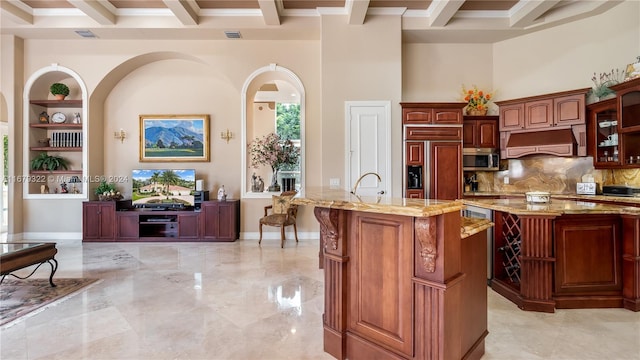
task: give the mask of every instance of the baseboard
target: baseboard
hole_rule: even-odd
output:
[[[31,241],[42,241],[69,242],[75,242],[82,239],[82,232],[26,232],[19,234],[10,234],[9,237],[12,241],[20,240]]]
[[[311,239],[319,239],[319,232],[298,232],[298,239],[304,240]],[[250,240],[256,240],[260,238],[259,232],[240,232],[240,238]],[[267,231],[263,231],[263,239],[275,240],[274,239],[280,240],[280,232]],[[295,239],[294,231],[285,231],[285,239]]]

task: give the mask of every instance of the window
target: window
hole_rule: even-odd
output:
[[[300,105],[293,103],[276,103],[276,134],[282,138],[291,140],[295,146],[299,149],[301,144],[300,137]],[[294,189],[299,191],[301,181],[300,162],[294,165],[285,165],[279,172],[278,180],[282,187],[283,191],[292,190]]]

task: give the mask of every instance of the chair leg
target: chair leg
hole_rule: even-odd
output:
[[[259,241],[259,245],[261,244],[262,236],[262,228],[263,224],[260,224],[259,227],[259,235],[260,233]]]
[[[285,226],[281,226],[281,248],[285,247],[284,246],[285,236]]]
[[[296,242],[298,242],[297,230],[297,226],[295,222],[293,225],[294,229],[294,233]]]

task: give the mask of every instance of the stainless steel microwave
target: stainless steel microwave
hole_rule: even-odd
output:
[[[465,148],[463,151],[463,170],[483,171],[499,171],[499,155],[494,149],[476,148]]]

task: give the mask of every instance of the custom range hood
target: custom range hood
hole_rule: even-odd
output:
[[[508,134],[507,145],[503,152],[503,158],[517,158],[528,155],[537,154],[546,154],[558,156],[585,156],[577,153],[578,143],[572,129],[559,129],[557,130],[548,130],[532,132],[514,133]]]

